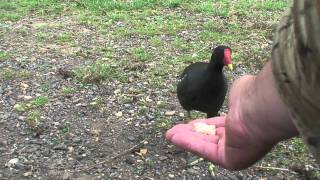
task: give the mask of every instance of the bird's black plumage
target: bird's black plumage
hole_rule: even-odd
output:
[[[224,60],[225,56],[224,51],[226,49],[232,50],[226,46],[218,46],[213,51],[211,59],[209,63],[201,62],[194,63],[184,69],[184,70],[180,77],[180,80],[177,86],[177,93],[179,101],[183,108],[188,111],[195,110],[207,113],[207,117],[211,117],[216,116],[222,105],[224,101],[227,90],[227,81],[222,71],[224,66],[226,65]]]

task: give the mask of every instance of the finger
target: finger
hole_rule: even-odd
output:
[[[221,117],[217,117],[206,119],[201,119],[195,120],[190,122],[189,124],[192,124],[200,122],[212,125],[215,125],[217,127],[223,127],[225,126],[225,122],[226,118],[225,116],[219,116]]]
[[[217,144],[219,140],[219,136],[214,135],[210,135],[194,132],[192,132],[192,134],[195,138],[200,139],[197,141],[201,140],[205,141],[209,143],[213,143]]]
[[[219,163],[218,152],[218,146],[216,143],[212,143],[204,141],[199,141],[199,139],[197,137],[180,134],[175,134],[172,138],[172,142],[179,147],[188,151],[190,151],[199,155],[207,159],[216,163]]]
[[[223,127],[219,127],[221,128],[216,128],[216,135],[220,137],[222,137],[225,133],[225,128]]]
[[[196,132],[192,124],[181,124],[177,125],[167,131],[165,137],[167,138],[165,139],[171,140],[172,136],[175,134],[179,133],[184,134],[190,134],[190,133],[199,138],[203,138],[205,140],[209,142],[215,142],[216,138],[223,136],[225,132],[225,128],[224,127],[220,127],[216,128],[216,134],[212,135],[208,135]],[[216,137],[217,136],[219,137]]]
[[[193,129],[192,125],[190,124],[179,124],[177,125],[176,125],[167,131],[165,136],[166,138],[166,139],[170,140],[174,134],[179,133],[187,133],[188,131],[192,131]]]
[[[193,136],[206,141],[208,142],[217,143],[219,137],[214,134],[210,135],[205,134],[197,132],[193,129],[195,128],[191,126],[193,125],[187,124],[180,124],[175,126],[169,130],[167,131],[166,135],[165,135],[168,140],[172,140],[171,139],[173,135],[178,133],[181,134],[187,134],[191,136]]]

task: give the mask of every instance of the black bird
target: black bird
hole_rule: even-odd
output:
[[[180,76],[179,82],[177,86],[177,95],[180,103],[183,108],[188,111],[188,115],[190,119],[190,111],[195,110],[200,111],[206,113],[208,118],[216,116],[222,105],[224,101],[228,86],[227,81],[223,73],[223,67],[228,66],[230,70],[234,69],[231,63],[231,49],[227,46],[217,46],[213,51],[210,62],[209,63],[203,62],[197,62],[192,64],[185,68],[183,72]]]

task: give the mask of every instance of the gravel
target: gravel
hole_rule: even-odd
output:
[[[177,149],[167,142],[163,136],[168,127],[161,127],[159,122],[165,118],[170,120],[170,126],[182,121],[184,112],[181,108],[174,93],[168,87],[155,87],[148,82],[148,77],[144,74],[152,65],[139,64],[138,68],[127,70],[130,66],[124,67],[120,70],[129,75],[131,80],[127,83],[123,83],[117,80],[109,80],[97,85],[84,85],[72,79],[65,79],[56,72],[59,67],[78,67],[85,64],[89,61],[95,61],[104,57],[98,46],[107,44],[118,50],[117,40],[110,40],[92,27],[87,27],[74,21],[70,16],[56,16],[45,20],[34,15],[29,15],[19,21],[5,24],[8,28],[1,38],[0,50],[7,51],[13,54],[11,61],[0,61],[0,67],[31,71],[33,77],[24,79],[0,80],[0,179],[115,179],[262,179],[266,177],[272,179],[294,179],[304,177],[298,174],[278,171],[259,170],[253,167],[243,171],[228,171],[216,166],[216,177],[211,177],[206,161],[202,161],[192,167],[188,167],[189,160],[197,157]],[[51,25],[63,23],[64,28],[50,28],[43,30],[47,33],[60,33],[64,31],[70,32],[75,39],[75,43],[71,45],[65,44],[55,44],[51,41],[45,42],[37,40],[37,34],[42,31],[33,27],[41,22]],[[38,96],[47,96],[49,101],[45,106],[33,107],[23,112],[17,112],[13,107],[18,103],[28,103]],[[244,74],[253,72],[243,65],[239,65],[234,72],[227,74],[231,81]],[[134,38],[129,41],[121,42],[123,50],[135,44],[139,45],[143,40]],[[164,79],[167,84],[175,84],[177,75],[173,75]],[[71,87],[77,91],[67,95],[63,92],[63,87]],[[22,27],[27,30],[27,37],[16,30]],[[32,111],[41,115],[33,119],[29,116]],[[101,97],[101,103],[91,104],[96,97]],[[29,125],[34,121],[40,124],[36,128]],[[142,148],[147,150],[145,154],[139,153]],[[92,52],[80,57],[81,52]],[[228,112],[225,105],[221,112]],[[138,144],[146,138],[147,143]],[[191,38],[196,35],[188,34]],[[122,22],[117,25],[122,27]]]

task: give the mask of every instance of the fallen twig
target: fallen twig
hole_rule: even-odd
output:
[[[194,161],[188,164],[188,166],[193,166],[204,160],[203,158],[199,158]]]
[[[94,168],[98,165],[106,163],[110,163],[116,159],[125,155],[132,152],[134,150],[139,147],[141,147],[148,138],[145,138],[145,139],[141,141],[137,144],[130,148],[122,152],[121,153],[114,156],[109,159],[97,163],[92,166],[88,167],[84,169],[78,170],[79,171],[90,170]]]

